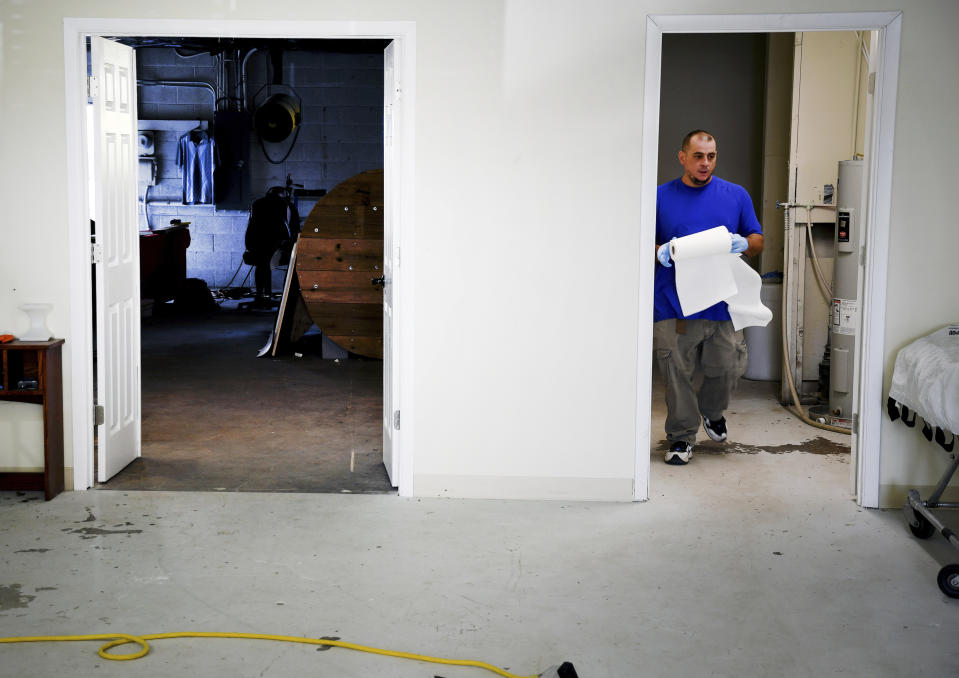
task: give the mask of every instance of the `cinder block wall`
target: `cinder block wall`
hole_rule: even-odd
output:
[[[255,132],[250,131],[248,162],[252,200],[264,194],[271,186],[284,185],[287,175],[307,189],[330,189],[356,173],[383,167],[382,125],[383,113],[383,57],[375,46],[366,53],[349,53],[320,49],[283,50],[282,83],[292,86],[302,101],[302,121],[296,141],[285,160],[277,165],[268,161]],[[204,279],[211,288],[241,285],[251,267],[241,263],[249,209],[217,209],[216,205],[182,205],[182,179],[175,159],[179,137],[197,124],[211,128],[215,109],[213,94],[208,88],[184,85],[143,85],[143,81],[163,81],[216,83],[217,60],[208,53],[184,58],[171,47],[139,47],[136,51],[137,60],[139,129],[156,131],[157,184],[140,194],[140,230],[152,230],[167,227],[172,219],[190,222],[191,244],[187,252],[187,276]],[[258,49],[247,62],[247,101],[252,107],[267,98],[263,85],[271,80],[268,51]],[[289,148],[292,137],[284,142],[263,145],[273,160],[281,160]],[[316,199],[302,197],[297,199],[301,222],[308,215]],[[280,290],[284,273],[274,270],[273,291]],[[288,88],[276,87],[273,92],[289,92]],[[253,286],[251,274],[245,286]]]

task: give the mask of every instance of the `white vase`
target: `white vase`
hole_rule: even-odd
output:
[[[30,328],[18,338],[22,341],[48,341],[51,337],[51,333],[47,327],[46,322],[46,317],[54,305],[48,303],[27,303],[19,305],[19,309],[26,313],[30,321]]]

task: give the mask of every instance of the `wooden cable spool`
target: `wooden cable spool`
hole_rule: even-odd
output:
[[[383,277],[384,202],[383,170],[373,170],[358,174],[339,184],[317,201],[303,224],[297,247],[296,272],[302,295],[312,320],[328,338],[342,348],[359,355],[381,359],[383,352],[383,284],[377,280]]]

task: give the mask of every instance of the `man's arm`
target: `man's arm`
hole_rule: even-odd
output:
[[[743,254],[746,256],[754,256],[762,252],[764,245],[764,238],[762,234],[754,233],[747,236],[748,247]]]

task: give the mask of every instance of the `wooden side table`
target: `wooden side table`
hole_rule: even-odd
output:
[[[14,341],[0,345],[0,401],[12,401],[39,404],[43,409],[44,445],[44,472],[0,472],[0,489],[29,490],[43,490],[48,501],[64,490],[64,472],[63,451],[64,443],[63,420],[62,361],[61,349],[64,339],[53,339],[48,341]]]

